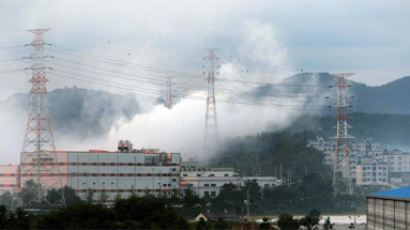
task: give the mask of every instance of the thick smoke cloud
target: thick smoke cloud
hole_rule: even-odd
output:
[[[112,146],[120,138],[127,138],[134,142],[135,147],[155,147],[170,151],[182,152],[184,157],[197,157],[203,161],[216,154],[204,148],[205,101],[184,98],[170,110],[161,105],[155,106],[151,112],[137,115],[129,122],[120,121],[111,131],[109,135],[109,142]],[[304,105],[304,98],[288,98],[284,96],[279,96],[273,99],[246,100],[237,95],[222,95],[217,95],[218,132],[220,140],[231,137],[256,134],[267,130],[272,131],[285,128],[302,113],[287,107],[274,107],[269,103],[300,106]],[[263,80],[271,82],[276,82],[288,76],[291,70],[287,60],[286,50],[282,47],[277,39],[273,27],[256,21],[246,21],[241,28],[241,42],[239,59],[260,67],[254,71],[243,70],[247,68],[236,62],[224,62],[219,69],[219,77],[235,80]],[[224,88],[224,85],[232,83],[216,81],[216,88]],[[194,92],[192,96],[206,96],[201,92]],[[249,92],[255,88],[251,87],[246,87]],[[286,88],[281,90],[286,93]],[[261,104],[267,106],[260,106],[256,104]],[[269,77],[266,73],[272,74]]]

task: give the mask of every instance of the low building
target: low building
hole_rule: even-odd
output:
[[[200,167],[198,162],[183,162],[181,168],[181,190],[190,189],[201,197],[210,196],[208,197],[213,197],[217,196],[222,188],[226,184],[232,184],[242,186],[248,181],[255,181],[262,188],[273,188],[282,184],[281,180],[275,177],[243,177],[236,173],[233,168],[210,168]]]
[[[212,221],[216,222],[217,221],[222,220],[226,222],[238,222],[240,219],[240,215],[239,217],[236,213],[228,212],[224,212],[220,213],[199,213],[195,218],[195,222],[200,222],[202,218],[205,221]]]
[[[241,184],[241,180],[239,176],[235,173],[233,169],[229,168],[211,168],[191,167],[187,167],[181,166],[181,189],[190,189],[201,197],[209,196],[214,197],[218,195],[221,189],[224,184]]]
[[[367,196],[366,202],[367,204],[367,220],[366,229],[370,230],[383,229],[390,229],[403,230],[410,229],[410,187],[400,187],[402,188],[393,189],[380,192]]]

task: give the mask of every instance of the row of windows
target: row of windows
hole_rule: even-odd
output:
[[[205,196],[209,196],[214,197],[216,196],[216,192],[214,191],[208,192],[210,191],[205,191],[204,194]]]
[[[380,167],[380,165],[377,169],[377,167],[365,166],[364,165],[363,170],[373,170],[371,169],[375,170],[379,169],[380,170],[385,170],[388,168],[386,167]]]
[[[376,181],[383,182],[387,182],[387,179],[383,178],[379,178],[377,181],[376,178],[364,178],[363,181],[366,182],[373,182],[371,181],[376,182]]]
[[[129,162],[47,162],[48,165],[53,165],[66,166],[64,165],[71,166],[149,166],[154,164],[150,162],[141,163]],[[164,163],[160,165],[157,166],[177,166],[180,164],[172,163]],[[25,162],[27,163],[21,163],[22,166],[30,166],[36,163],[29,163]]]
[[[210,183],[211,187],[216,187],[216,184],[211,184]],[[204,187],[209,187],[209,184],[204,184]]]
[[[376,175],[381,176],[387,176],[387,173],[383,172],[383,173],[380,172],[376,174],[377,173],[365,172],[362,174],[365,176],[369,176],[373,175],[376,176]]]
[[[208,177],[215,177],[215,174],[209,174]],[[183,174],[183,177],[188,177],[188,174]],[[229,174],[224,174],[224,177],[229,177]],[[195,176],[200,177],[202,176],[202,174],[198,174]]]
[[[82,177],[80,176],[89,177],[142,177],[146,176],[150,177],[152,176],[156,176],[161,177],[159,176],[169,177],[173,176],[177,177],[180,175],[177,173],[153,173],[155,174],[149,173],[40,173],[39,175],[42,177],[52,177],[56,176],[73,177]],[[21,177],[33,177],[38,175],[35,173],[23,173],[22,172]]]
[[[104,185],[109,184],[114,185],[115,183],[116,182],[107,183],[103,182],[100,184]],[[162,184],[163,187],[168,187],[166,186],[171,187],[171,184]],[[83,182],[82,185],[87,185],[88,183]],[[92,182],[93,185],[95,185],[98,183],[96,182]],[[135,187],[133,185],[132,184],[131,188]],[[161,183],[157,184],[160,185],[160,184]]]

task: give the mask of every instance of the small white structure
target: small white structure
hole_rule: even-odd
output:
[[[274,177],[242,177],[237,174],[232,168],[203,168],[199,167],[199,163],[190,162],[186,163],[184,162],[181,167],[181,189],[190,189],[201,197],[209,196],[214,197],[218,195],[221,189],[225,184],[244,185],[248,181],[255,181],[260,187],[264,188],[275,187],[282,184],[281,180]]]
[[[201,219],[201,217],[204,221],[208,221],[208,218],[203,213],[199,213],[195,218],[195,222],[199,222]]]

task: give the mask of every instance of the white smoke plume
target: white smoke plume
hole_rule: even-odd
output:
[[[202,160],[207,159],[215,153],[203,151],[205,110],[205,101],[184,98],[170,110],[161,105],[155,106],[150,112],[137,115],[129,122],[120,121],[110,132],[108,144],[114,145],[118,139],[129,139],[134,142],[134,147],[153,147],[162,149],[166,151],[174,151],[181,152],[184,157],[197,157]],[[231,137],[256,134],[268,130],[277,130],[287,126],[300,115],[300,111],[295,110],[291,107],[276,107],[269,103],[288,105],[287,104],[302,106],[305,98],[291,98],[281,97],[273,99],[262,99],[256,102],[267,106],[257,106],[254,101],[243,104],[236,104],[242,102],[240,96],[218,95],[217,100],[218,131],[220,140]],[[291,70],[286,59],[286,51],[280,46],[273,29],[270,24],[262,24],[256,21],[247,21],[242,25],[241,33],[243,44],[240,48],[240,60],[258,68],[254,71],[244,71],[245,67],[237,62],[222,63],[220,70],[220,76],[226,79],[247,80],[262,80],[270,82],[274,82],[288,76]],[[225,82],[216,82],[216,89],[219,85]],[[197,92],[193,94],[205,96],[202,93]],[[226,101],[232,101],[237,103],[226,103]],[[245,86],[248,90],[253,88]]]

